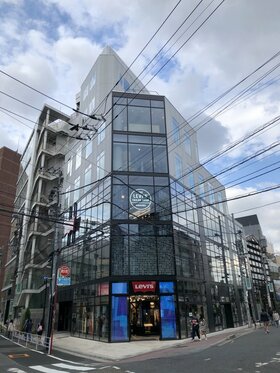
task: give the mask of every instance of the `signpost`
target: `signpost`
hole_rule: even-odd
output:
[[[65,265],[63,265],[58,268],[57,282],[57,286],[67,286],[71,285],[71,279],[70,277],[71,271],[69,267]]]

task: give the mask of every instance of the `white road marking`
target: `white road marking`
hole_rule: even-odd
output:
[[[57,357],[52,355],[47,355],[52,358],[63,362],[70,363],[76,365],[91,366],[94,364],[85,364],[77,362],[71,361]],[[95,366],[97,364],[96,362]]]
[[[40,372],[47,373],[71,373],[68,371],[63,371],[49,368],[42,366],[38,365],[36,366],[29,366],[29,368],[36,370]]]
[[[256,367],[259,367],[264,366],[269,364],[267,362],[263,363],[259,362],[260,363],[256,363]]]
[[[112,366],[103,366],[105,367],[100,367],[99,370],[106,369],[106,368],[110,368]]]
[[[114,366],[112,366],[113,369],[120,370],[120,367]]]
[[[210,358],[207,358],[203,360],[208,361],[212,359]]]
[[[17,368],[10,368],[9,367],[8,372],[17,373],[25,373],[27,372]]]
[[[31,351],[36,352],[40,354],[44,354],[44,352],[32,349],[30,349]]]
[[[51,364],[54,366],[60,368],[73,370],[77,370],[81,372],[83,371],[83,372],[96,369],[97,368],[91,367],[78,366],[74,366],[67,364],[62,363],[59,363],[55,364]]]

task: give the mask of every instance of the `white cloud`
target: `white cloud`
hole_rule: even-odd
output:
[[[0,3],[0,68],[21,80],[69,105],[73,106],[81,84],[96,58],[106,43],[116,46],[121,58],[129,65],[178,1],[169,2],[142,0],[124,0],[120,2],[108,0],[59,0],[38,0],[37,4],[45,7],[43,13],[26,13],[27,2],[14,0],[2,1]],[[173,68],[169,65],[149,84],[148,89],[164,94],[184,116],[188,118],[259,66],[277,51],[280,27],[278,16],[280,9],[280,2],[276,0],[266,2],[262,0],[226,1],[198,32],[180,51],[173,60]],[[203,158],[244,135],[279,114],[279,95],[278,68],[271,76],[275,81],[232,109],[219,116],[200,130],[198,136],[201,149],[200,154]],[[182,1],[172,16],[131,69],[138,74],[195,6],[197,1]],[[31,130],[0,112],[0,127],[4,130],[0,138],[0,146],[5,145],[17,150],[19,137],[22,149]],[[0,75],[0,84],[2,90],[40,108],[46,101],[62,110],[68,110]],[[229,156],[238,159],[279,139],[279,126],[275,126],[233,152]],[[37,112],[0,94],[0,106],[6,107],[33,120],[37,118]],[[278,242],[276,231],[276,219],[269,224],[269,214],[261,209],[257,211],[266,234],[271,233],[273,242]],[[229,206],[244,208],[245,203],[251,206],[260,204],[261,199],[269,200],[268,196],[279,197],[275,191],[237,202]],[[171,56],[193,32],[199,23],[193,26],[183,34],[190,24],[189,21],[178,34],[183,36],[177,41],[166,56]],[[195,125],[205,119],[218,108],[220,104],[210,109],[201,117],[191,124]],[[195,16],[210,4],[209,0],[202,3]],[[276,58],[265,70],[258,73],[257,78],[280,60]],[[230,95],[232,96],[253,81],[253,78]],[[149,72],[144,79],[144,84],[153,76]],[[216,1],[208,8],[212,10],[219,2]],[[271,208],[275,217],[276,205]],[[230,188],[229,193],[239,192]],[[271,182],[269,174],[266,181]],[[201,18],[209,14],[209,10]]]

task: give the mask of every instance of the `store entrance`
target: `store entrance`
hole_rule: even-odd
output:
[[[149,338],[158,338],[160,335],[160,328],[159,305],[159,297],[155,295],[137,295],[130,297],[130,318],[131,336],[131,340],[136,340],[140,337]]]

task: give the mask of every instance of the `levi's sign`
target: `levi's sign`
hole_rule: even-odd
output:
[[[130,195],[130,202],[133,207],[138,210],[144,210],[149,208],[151,204],[151,197],[150,193],[146,190],[141,188],[142,189],[137,189],[133,191]]]
[[[151,292],[155,292],[156,290],[156,281],[143,281],[141,282],[132,282],[133,289],[134,293],[140,293]]]

